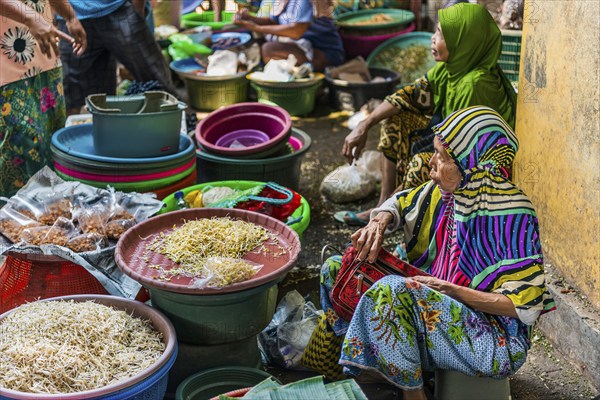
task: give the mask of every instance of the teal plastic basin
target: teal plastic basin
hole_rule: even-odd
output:
[[[153,307],[164,313],[174,326],[177,334],[178,341],[189,344],[207,346],[239,341],[256,335],[268,325],[272,318],[276,304],[278,289],[277,285],[285,276],[256,288],[230,293],[211,295],[195,295],[175,293],[152,288],[149,289]]]

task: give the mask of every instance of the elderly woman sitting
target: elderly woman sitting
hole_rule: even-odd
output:
[[[523,364],[530,345],[529,330],[541,313],[553,309],[554,303],[544,284],[543,259],[536,214],[527,196],[507,178],[506,168],[510,166],[517,149],[517,139],[508,124],[491,108],[477,106],[456,111],[434,129],[434,155],[430,163],[432,180],[414,189],[398,193],[372,212],[369,224],[351,236],[360,260],[375,261],[382,244],[384,232],[404,228],[409,260],[412,264],[431,275],[410,278],[387,276],[376,282],[362,297],[350,321],[343,321],[333,310],[329,295],[341,263],[339,256],[329,258],[322,268],[321,299],[329,323],[337,335],[345,335],[339,363],[345,367],[345,372],[356,375],[364,371],[376,372],[403,390],[405,399],[424,399],[422,371],[438,369],[455,370],[469,375],[502,378],[515,373]]]
[[[272,59],[287,59],[289,54],[294,54],[298,65],[308,62],[312,64],[315,71],[322,72],[327,66],[343,64],[345,56],[342,41],[332,18],[333,10],[333,2],[329,0],[262,0],[257,17],[251,16],[246,8],[236,13],[236,24],[257,33],[265,34],[266,42],[261,46],[263,62],[266,63]]]

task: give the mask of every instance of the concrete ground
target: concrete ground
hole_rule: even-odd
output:
[[[347,242],[354,229],[334,221],[332,217],[334,212],[347,209],[362,210],[374,205],[376,201],[375,194],[363,201],[349,204],[334,204],[323,198],[319,192],[319,185],[326,175],[344,162],[340,152],[343,140],[349,130],[342,125],[348,118],[348,114],[332,113],[326,98],[321,97],[312,116],[295,120],[294,126],[307,132],[313,140],[311,149],[303,161],[299,192],[307,199],[311,206],[311,225],[303,235],[302,248],[297,267],[290,273],[280,287],[279,297],[296,288],[302,295],[308,295],[318,305],[318,278],[321,248],[327,243],[341,248]],[[583,375],[580,369],[569,363],[544,336],[540,330],[536,329],[533,339],[533,344],[526,363],[510,381],[513,400],[580,399],[600,399],[600,394]],[[381,400],[402,398],[398,391],[386,384],[361,385],[369,398]],[[283,382],[291,382],[313,374],[305,372],[291,371],[276,367],[266,368]],[[375,127],[371,132],[367,148],[375,149],[378,131]],[[385,244],[389,247],[395,242],[390,237]],[[541,318],[552,318],[551,312]]]

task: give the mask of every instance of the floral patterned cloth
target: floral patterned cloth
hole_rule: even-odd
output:
[[[33,77],[41,73],[60,66],[60,58],[53,54],[52,57],[48,57],[42,53],[38,44],[27,26],[11,19],[3,17],[0,21],[0,88],[8,84],[23,79]],[[40,14],[40,17],[51,23],[53,19],[50,4],[47,0],[19,0]]]
[[[0,117],[0,195],[8,197],[14,195],[27,181],[31,176],[45,165],[49,165],[51,161],[50,142],[53,133],[64,126],[66,115],[62,79],[62,68],[55,68],[32,77],[20,80],[0,88],[0,103],[2,107]]]
[[[341,257],[335,256],[327,260],[321,270],[321,302],[328,321],[338,335],[345,334],[339,362],[344,368],[345,373],[358,375],[363,369],[381,373],[387,380],[405,390],[416,390],[423,386],[422,372],[442,369],[458,371],[471,376],[482,376],[502,379],[516,372],[524,364],[529,344],[527,332],[516,319],[491,315],[475,311],[451,298],[414,281],[400,276],[388,276],[380,280],[363,295],[350,323],[339,318],[333,309],[328,296],[341,265]]]

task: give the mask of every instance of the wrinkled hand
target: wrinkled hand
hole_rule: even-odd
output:
[[[453,292],[457,285],[451,283],[437,278],[432,276],[415,276],[410,278],[428,287],[441,293],[452,297]]]
[[[343,144],[342,153],[346,158],[349,164],[352,164],[353,160],[359,158],[366,144],[368,131],[368,125],[363,121],[358,124],[358,125],[351,133],[347,135],[345,139]]]
[[[73,53],[78,56],[82,55],[85,51],[87,47],[87,36],[85,31],[79,20],[76,18],[67,21],[66,24],[68,30],[74,40],[73,47]]]
[[[52,57],[52,52],[57,57],[59,57],[59,52],[58,43],[60,38],[73,44],[75,43],[75,39],[59,30],[43,18],[37,18],[33,24],[29,28],[31,33],[36,40],[40,48],[41,52],[49,58]]]
[[[374,262],[376,260],[383,243],[385,231],[392,219],[392,215],[387,212],[382,212],[369,221],[369,223],[364,227],[355,232],[351,237],[353,247],[357,248],[357,258],[362,261],[366,259],[370,262]]]

